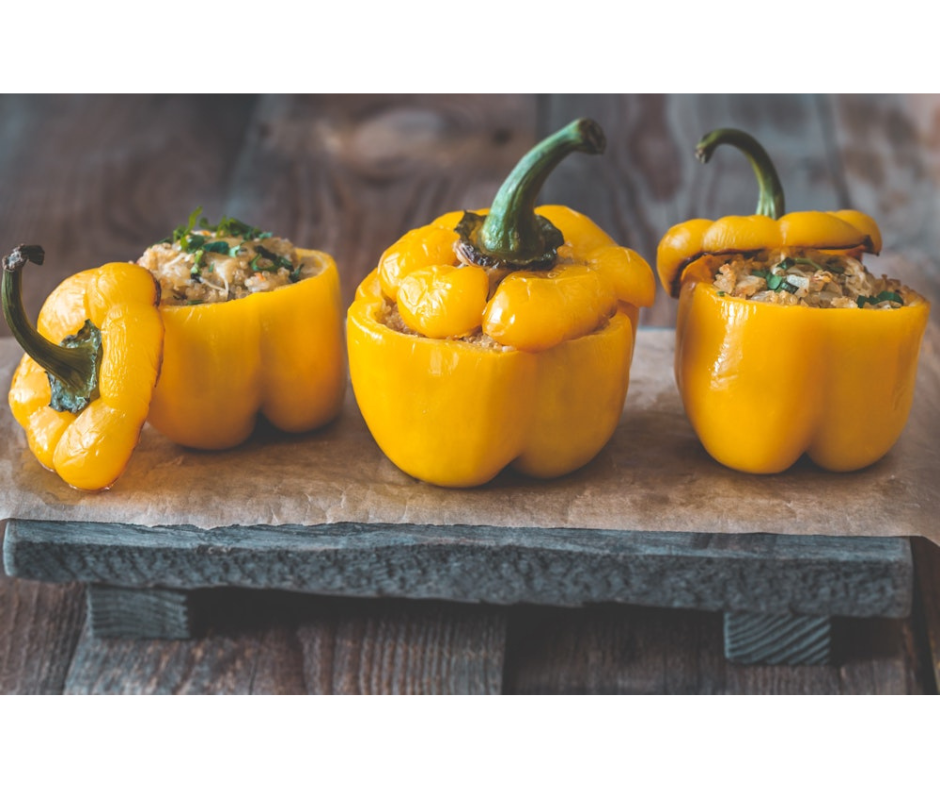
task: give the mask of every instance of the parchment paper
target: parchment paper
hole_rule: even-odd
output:
[[[192,524],[204,528],[242,524],[296,524],[312,526],[341,522],[634,530],[721,533],[766,532],[805,535],[924,536],[940,544],[940,447],[940,371],[937,327],[931,324],[925,338],[912,414],[903,436],[886,458],[866,470],[847,474],[826,473],[804,459],[785,474],[753,477],[724,468],[704,453],[684,416],[672,374],[673,331],[653,329],[639,332],[625,411],[612,441],[590,465],[561,479],[540,483],[506,471],[486,486],[466,491],[437,488],[407,477],[390,463],[372,440],[349,391],[342,416],[334,425],[305,436],[287,436],[263,427],[244,446],[225,452],[202,452],[178,448],[148,426],[126,471],[111,490],[99,493],[76,492],[38,464],[5,403],[0,408],[0,517],[83,522],[116,522],[146,525]],[[5,392],[21,353],[11,338],[0,340],[0,384]]]

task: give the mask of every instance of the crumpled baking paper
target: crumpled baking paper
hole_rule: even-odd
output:
[[[440,489],[409,477],[387,460],[370,436],[349,389],[342,415],[333,425],[306,435],[284,435],[262,424],[246,445],[220,453],[179,448],[147,425],[127,469],[111,490],[95,493],[76,491],[38,464],[7,407],[0,407],[0,518],[149,525],[189,524],[204,528],[237,525],[317,525],[347,522],[372,524],[481,525],[523,528],[567,528],[641,531],[859,536],[924,536],[940,544],[940,374],[938,328],[931,323],[925,338],[912,414],[902,438],[884,459],[863,471],[844,474],[824,472],[805,459],[783,474],[757,477],[727,469],[707,456],[685,418],[673,377],[674,332],[663,328],[639,331],[626,405],[617,431],[607,447],[587,466],[560,479],[536,482],[507,470],[483,487],[466,490]],[[0,340],[0,384],[6,392],[21,352],[11,338]]]

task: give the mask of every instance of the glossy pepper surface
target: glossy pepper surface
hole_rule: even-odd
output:
[[[617,244],[588,218],[564,206],[533,207],[537,193],[554,164],[573,150],[597,153],[603,149],[603,134],[594,122],[583,120],[569,125],[525,156],[501,188],[490,211],[449,213],[405,235],[384,253],[378,266],[360,286],[348,313],[347,330],[351,378],[359,407],[378,445],[398,467],[415,477],[438,485],[462,487],[483,484],[508,465],[530,476],[551,478],[582,467],[607,443],[619,420],[627,389],[639,307],[651,305],[656,287],[651,269],[638,254]],[[392,325],[396,312],[401,325]]]
[[[14,373],[8,400],[15,419],[25,430],[29,447],[38,460],[72,486],[86,491],[110,487],[124,470],[139,439],[160,369],[163,329],[157,307],[160,292],[150,272],[128,263],[113,263],[72,276],[55,289],[41,309],[36,330],[28,323],[22,306],[20,276],[26,261],[41,263],[44,257],[41,247],[18,247],[4,262],[3,285],[3,311],[14,336],[27,352]]]
[[[150,410],[150,424],[176,443],[200,449],[227,449],[242,443],[252,432],[260,414],[281,431],[302,432],[321,426],[338,416],[346,384],[342,329],[342,314],[339,275],[334,260],[324,252],[297,249],[298,256],[316,258],[321,269],[317,275],[269,292],[259,292],[231,301],[180,306],[162,305],[160,311],[166,331],[163,368]]]
[[[749,136],[735,130],[719,130],[704,137],[697,152],[705,162],[717,145],[730,144],[746,153],[758,175],[761,192],[757,215],[709,220],[695,219],[670,229],[658,247],[657,266],[662,285],[679,299],[676,338],[675,374],[687,416],[706,450],[718,461],[734,469],[754,473],[773,473],[786,470],[804,453],[825,470],[850,471],[870,465],[890,450],[906,423],[913,396],[919,350],[929,313],[929,304],[915,293],[903,307],[882,310],[803,307],[752,301],[722,293],[713,282],[718,255],[780,248],[836,250],[860,259],[863,251],[880,252],[881,236],[875,221],[858,211],[784,213],[783,189],[765,151]]]

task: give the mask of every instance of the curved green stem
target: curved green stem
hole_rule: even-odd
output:
[[[501,186],[485,219],[468,212],[457,229],[476,253],[476,257],[481,264],[496,265],[504,263],[512,267],[545,267],[554,261],[557,249],[565,242],[561,232],[548,221],[535,213],[536,199],[549,174],[566,156],[575,151],[596,154],[604,152],[606,141],[602,128],[592,119],[583,118],[572,122],[537,145],[522,158]]]
[[[743,131],[731,128],[719,128],[705,135],[698,144],[695,151],[696,157],[704,163],[708,162],[716,147],[725,144],[734,147],[744,153],[754,170],[760,189],[756,213],[778,219],[785,213],[783,188],[775,168],[768,154],[755,138]]]
[[[65,338],[59,346],[43,337],[29,322],[22,300],[22,271],[27,261],[40,265],[44,262],[44,252],[41,246],[18,246],[2,262],[3,269],[0,296],[4,316],[13,336],[28,355],[49,373],[52,392],[51,408],[78,413],[98,396],[98,373],[101,345],[100,332],[89,320],[75,336]]]

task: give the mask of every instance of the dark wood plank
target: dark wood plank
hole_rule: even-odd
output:
[[[69,694],[195,694],[366,694],[379,693],[436,694],[499,693],[502,679],[505,614],[492,608],[435,603],[335,600],[293,594],[228,591],[209,593],[206,602],[211,625],[204,637],[189,641],[95,639],[86,628],[79,643],[65,689]]]
[[[832,652],[832,619],[828,616],[801,616],[786,614],[774,614],[732,612],[724,614],[724,654],[731,662],[750,665],[756,664],[775,665],[821,665],[830,663]]]
[[[256,98],[249,96],[159,96],[155,95],[39,96],[0,96],[0,254],[6,254],[18,243],[39,243],[47,250],[46,265],[24,276],[24,303],[33,318],[50,291],[69,274],[111,261],[136,259],[144,248],[164,236],[200,203],[211,216],[220,213]],[[0,336],[10,335],[6,325],[0,321]]]
[[[350,596],[390,596],[472,602],[572,605],[611,601],[667,607],[805,615],[902,616],[909,612],[914,574],[907,539],[856,539],[845,537],[790,537],[765,534],[735,535],[669,534],[598,530],[396,525],[240,526],[205,530],[187,526],[148,527],[120,524],[11,521],[3,548],[7,572],[27,578],[184,589],[231,586]]]
[[[193,601],[194,592],[160,588],[130,588],[92,584],[86,590],[88,627],[93,635],[100,638],[148,638],[181,639],[195,636],[195,606]]]
[[[911,620],[865,619],[838,619],[834,620],[835,653],[833,666],[751,666],[728,663],[723,656],[722,623],[720,614],[605,605],[582,611],[570,611],[520,607],[509,621],[504,689],[505,693],[682,694],[918,694],[924,691],[923,667],[915,647]]]
[[[382,252],[403,234],[447,211],[488,206],[500,183],[518,159],[535,142],[536,104],[534,96],[411,95],[349,96],[265,96],[260,103],[232,181],[226,211],[277,231],[300,245],[321,249],[333,255],[339,267],[345,301],[349,303],[359,282],[376,265]]]
[[[53,585],[20,580],[9,577],[0,569],[0,694],[51,694],[61,692],[71,658],[76,646],[84,617],[84,594],[77,584]],[[5,526],[0,522],[0,539]]]
[[[924,539],[916,539],[911,541],[915,566],[917,603],[915,607],[915,617],[919,617],[923,623],[923,635],[926,642],[926,658],[927,670],[932,672],[935,686],[940,688],[940,547]]]

